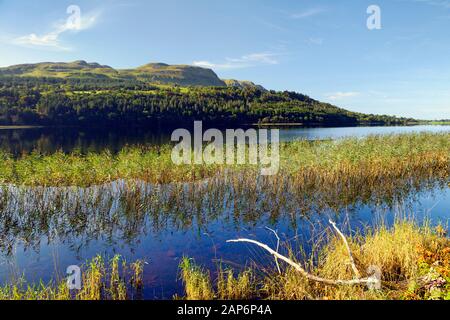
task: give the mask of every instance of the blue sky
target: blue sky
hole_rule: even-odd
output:
[[[450,0],[322,0],[229,0],[225,1],[199,0],[103,0],[41,1],[0,0],[0,66],[32,62],[85,60],[109,65],[116,68],[134,67],[151,62],[164,62],[172,64],[193,64],[212,67],[220,77],[250,80],[274,90],[294,90],[354,111],[432,119],[450,118]],[[381,30],[368,30],[366,22],[369,16],[367,9],[370,5],[378,5],[381,10]],[[81,10],[81,24],[76,28],[68,28],[66,22],[69,16],[66,9],[71,5],[77,5]]]

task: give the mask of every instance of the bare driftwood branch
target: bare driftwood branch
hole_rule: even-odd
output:
[[[350,248],[346,239],[344,235],[337,228],[334,223],[335,222],[329,221],[342,237],[347,247],[354,269],[357,278],[350,280],[336,280],[323,278],[309,273],[299,264],[288,258],[280,254],[276,251],[271,248],[265,244],[254,240],[242,238],[241,239],[229,240],[226,242],[231,243],[248,243],[256,245],[265,250],[275,257],[275,259],[279,259],[291,266],[305,277],[310,280],[330,285],[355,285],[362,284],[375,285],[379,283],[378,279],[374,277],[361,278],[359,272],[354,264],[353,259]]]
[[[333,227],[338,234],[342,239],[346,247],[349,257],[350,263],[356,279],[360,278],[360,273],[357,268],[349,245],[347,240],[345,236],[337,227],[335,222],[333,222],[330,218],[329,222]]]
[[[266,227],[266,229],[272,232],[276,236],[277,240],[277,245],[276,250],[277,254],[279,252],[280,240],[279,236],[278,235],[277,231],[274,230],[270,228]],[[275,261],[279,274],[281,274],[281,269],[279,265],[278,259],[279,258],[275,256]]]
[[[231,243],[235,243],[244,242],[254,244],[264,249],[274,256],[285,262],[291,266],[299,272],[308,279],[314,281],[323,283],[331,285],[351,285],[373,283],[374,281],[373,277],[368,278],[348,280],[337,280],[327,279],[310,274],[305,270],[301,266],[290,259],[278,253],[266,245],[257,241],[249,239],[241,238],[243,239],[229,240],[226,242]]]

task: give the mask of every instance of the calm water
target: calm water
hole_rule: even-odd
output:
[[[293,128],[280,130],[280,140],[289,141],[299,139],[309,139],[307,140],[325,139],[329,138],[334,139],[349,137],[363,137],[368,135],[387,134],[397,134],[417,132],[450,132],[450,126],[437,126],[422,125],[418,126],[408,126],[386,127],[352,127],[330,128]]]
[[[0,129],[0,149],[16,154],[36,150],[49,153],[61,150],[68,152],[76,149],[84,152],[93,151],[97,152],[106,149],[117,151],[127,145],[152,145],[170,142],[171,132],[167,131],[139,128],[97,129],[55,128],[9,129]],[[412,126],[408,127],[350,127],[328,128],[280,128],[280,138],[283,142],[299,139],[321,139],[349,137],[361,137],[373,134],[383,134],[417,132],[450,132],[450,126]]]
[[[339,223],[344,231],[354,230],[379,221],[392,222],[395,215],[413,213],[419,221],[428,216],[435,222],[450,220],[450,190],[447,183],[437,185],[430,183],[405,189],[398,194],[363,200],[357,199],[352,203],[344,203],[334,209],[314,206],[307,214],[291,210],[274,213],[271,209],[257,206],[250,211],[241,211],[230,193],[224,192],[224,200],[218,199],[215,206],[194,209],[196,200],[190,185],[183,189],[187,199],[181,207],[157,208],[136,205],[136,199],[120,194],[120,182],[98,189],[44,189],[23,194],[10,201],[1,196],[0,243],[0,280],[4,282],[22,273],[30,281],[41,279],[50,280],[56,273],[63,275],[67,266],[81,263],[100,253],[110,257],[117,253],[121,254],[129,261],[140,259],[147,261],[144,271],[145,298],[150,299],[170,298],[175,294],[182,294],[181,282],[177,280],[179,259],[185,256],[193,257],[196,262],[216,271],[217,258],[232,267],[241,268],[252,262],[270,265],[271,259],[255,248],[241,244],[227,244],[226,240],[241,237],[251,237],[273,245],[277,242],[266,227],[278,230],[283,240],[308,248],[312,241],[327,225],[327,220],[331,217]],[[0,130],[0,147],[17,154],[35,149],[48,152],[59,149],[69,151],[75,148],[86,151],[107,149],[116,150],[125,145],[162,143],[170,139],[169,135],[151,133],[136,129],[118,133],[108,131],[86,132],[74,130],[29,129],[25,130]],[[412,127],[300,128],[281,129],[282,140],[335,138],[373,134],[418,131],[450,131],[450,126],[420,126]],[[149,198],[151,193],[161,195],[161,202],[171,203],[170,192],[148,185],[141,198]],[[13,186],[0,192],[18,193]],[[200,190],[202,184],[193,186],[194,191]],[[46,205],[40,207],[42,198],[46,199]]]

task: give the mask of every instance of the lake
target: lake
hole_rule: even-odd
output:
[[[67,152],[78,150],[82,152],[98,152],[106,149],[115,152],[128,145],[156,145],[170,142],[171,131],[147,129],[143,128],[123,127],[118,129],[56,128],[0,129],[0,149],[15,154],[36,150],[46,153],[50,153],[60,150]],[[301,127],[280,128],[280,141],[289,141],[297,139],[334,139],[353,136],[362,137],[372,134],[383,134],[417,132],[450,132],[450,126],[432,126],[422,125],[420,126],[376,127],[352,127],[322,128],[305,128]]]
[[[236,205],[232,193],[225,189],[214,199],[209,199],[208,205],[197,209],[198,197],[205,197],[202,182],[180,186],[160,186],[140,185],[139,199],[123,192],[123,182],[118,181],[113,184],[88,188],[39,188],[20,190],[13,186],[6,186],[1,190],[0,251],[0,280],[4,282],[22,275],[30,281],[49,280],[57,274],[64,275],[67,266],[82,263],[98,254],[110,257],[118,253],[130,261],[143,258],[147,263],[144,269],[144,295],[146,299],[171,299],[174,294],[183,295],[182,284],[178,277],[178,264],[183,256],[191,257],[214,272],[220,259],[225,265],[239,269],[253,263],[270,266],[272,259],[253,247],[241,244],[227,244],[226,240],[241,237],[254,238],[275,247],[277,241],[267,227],[277,230],[284,241],[309,249],[312,240],[326,227],[329,218],[335,219],[345,232],[358,230],[381,221],[392,223],[396,216],[413,214],[418,221],[429,218],[434,222],[448,221],[450,217],[450,189],[447,181],[427,181],[419,185],[405,185],[393,194],[378,193],[373,190],[361,190],[361,192],[373,191],[373,197],[358,197],[337,203],[333,206],[323,206],[311,198],[311,208],[307,213],[288,208],[275,212],[265,205],[252,206],[247,212],[250,202]],[[0,148],[15,154],[37,150],[48,153],[60,149],[68,152],[76,149],[83,152],[106,150],[116,151],[126,145],[159,144],[170,141],[170,133],[153,133],[144,129],[94,130],[34,128],[35,129],[0,129]],[[281,128],[279,137],[284,141],[299,139],[336,139],[349,136],[362,137],[367,135],[412,132],[450,132],[450,126],[416,126],[412,127],[295,128]],[[186,201],[177,207],[170,202],[172,192],[185,194]],[[156,208],[145,201],[156,198],[165,205]]]

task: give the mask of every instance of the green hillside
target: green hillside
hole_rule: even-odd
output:
[[[254,88],[262,91],[266,91],[266,90],[263,86],[259,85],[256,84],[250,81],[243,81],[232,79],[225,79],[227,80],[223,80],[228,87],[234,87],[243,89],[248,88]]]
[[[125,81],[129,80],[138,81],[146,83],[165,84],[174,84],[182,86],[227,86],[212,70],[193,66],[183,65],[169,65],[161,63],[151,63],[134,69],[116,70],[110,67],[96,63],[88,63],[84,61],[76,61],[68,63],[54,63],[48,62],[33,64],[25,64],[12,66],[4,68],[0,68],[0,76],[33,77],[61,78],[72,79],[84,79],[88,78],[95,79],[102,78],[114,80],[121,80]]]
[[[212,70],[198,67],[183,65],[169,65],[161,63],[151,63],[134,69],[126,70],[119,70],[119,75],[127,77],[133,77],[138,80],[148,83],[152,83],[175,84],[183,86],[224,86],[226,85]]]
[[[70,63],[46,62],[31,64],[25,64],[10,66],[11,67],[0,68],[0,75],[5,76],[32,77],[49,77],[62,78],[93,77],[107,77],[109,78],[120,77],[119,72],[108,66],[101,65],[97,63],[88,63],[84,61],[75,61]]]
[[[51,63],[23,64],[0,69],[0,125],[78,125],[89,126],[112,125],[148,125],[175,126],[192,124],[194,120],[202,120],[214,125],[281,124],[302,124],[306,126],[321,125],[343,125],[350,126],[364,124],[404,124],[413,122],[413,119],[398,118],[385,115],[370,115],[353,112],[315,100],[305,95],[294,92],[268,90],[249,81],[228,80],[222,81],[212,70],[193,66],[152,63],[133,69],[117,70],[108,66],[82,61],[68,63]]]

